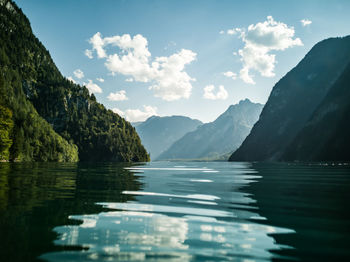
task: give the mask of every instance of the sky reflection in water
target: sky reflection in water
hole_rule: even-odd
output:
[[[131,172],[136,171],[143,186],[141,191],[124,190],[121,194],[134,196],[134,200],[130,200],[126,202],[96,202],[108,211],[92,214],[70,215],[69,219],[82,221],[80,225],[68,225],[60,226],[53,229],[60,235],[54,244],[64,246],[81,246],[89,248],[83,251],[55,252],[44,254],[42,258],[52,261],[74,261],[85,260],[98,261],[133,260],[140,261],[145,260],[154,261],[164,260],[173,261],[212,260],[256,261],[269,259],[279,256],[269,251],[292,248],[287,246],[277,244],[271,234],[292,234],[295,230],[260,224],[266,219],[259,215],[259,210],[253,205],[256,201],[251,194],[244,192],[243,188],[259,180],[261,176],[247,164],[217,163],[189,163],[181,164],[161,162],[141,166],[126,168]]]

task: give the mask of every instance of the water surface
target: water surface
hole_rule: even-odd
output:
[[[315,260],[345,260],[350,258],[350,216],[348,200],[350,196],[350,169],[348,165],[286,164],[206,162],[181,163],[167,162],[156,162],[141,165],[119,164],[38,164],[0,163],[0,261],[7,261],[168,261],[228,261]]]

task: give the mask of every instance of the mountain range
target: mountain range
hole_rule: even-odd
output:
[[[176,141],[181,138],[185,134],[194,130],[199,126],[203,124],[201,121],[192,119],[188,117],[182,116],[168,116],[162,117],[156,116],[152,116],[144,122],[138,122],[135,124],[133,123],[140,137],[143,144],[147,150],[150,154],[152,160],[157,159],[158,156],[166,150]]]
[[[208,160],[217,159],[230,154],[230,161],[350,161],[350,88],[350,36],[339,38],[330,38],[317,43],[295,67],[275,84],[265,106],[252,102],[247,99],[231,106],[213,122],[204,124],[199,121],[180,116],[164,117],[151,117],[144,122],[131,124],[123,118],[104,107],[86,87],[78,85],[62,76],[46,49],[33,33],[29,21],[18,6],[12,0],[0,0],[0,161],[112,161],[125,162],[150,160],[149,151],[153,160],[196,159]]]
[[[205,159],[210,160],[219,158],[223,155],[233,151],[240,146],[242,142],[249,133],[254,124],[258,119],[263,106],[262,104],[254,103],[247,99],[240,101],[237,105],[232,105],[214,121],[200,126],[195,130],[186,134],[172,145],[156,159],[158,160],[181,159]]]

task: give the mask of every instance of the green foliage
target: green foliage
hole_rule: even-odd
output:
[[[78,155],[77,146],[69,143],[56,133],[52,128],[43,118],[39,116],[32,104],[26,98],[22,90],[22,86],[17,71],[4,68],[0,77],[0,88],[2,95],[0,103],[7,106],[0,106],[0,117],[1,123],[0,127],[1,143],[1,158],[5,160],[28,161],[78,161]]]
[[[22,87],[26,79],[34,79],[36,74],[35,62],[28,61],[28,57],[33,57],[30,50],[32,45],[29,40],[21,39],[21,34],[27,34],[31,33],[28,21],[25,17],[20,15],[20,11],[12,2],[13,10],[7,9],[4,5],[0,5],[0,27],[5,30],[0,30],[0,94],[0,135],[1,139],[0,144],[0,159],[4,160],[25,161],[78,161],[78,153],[77,146],[69,143],[55,132],[51,126],[43,118],[39,116],[32,104],[27,100]]]
[[[0,5],[0,82],[1,92],[4,102],[13,113],[14,127],[12,133],[13,143],[10,149],[10,158],[26,161],[77,161],[77,147],[79,151],[79,159],[85,161],[148,161],[149,157],[140,140],[134,128],[125,120],[102,105],[96,102],[94,95],[90,96],[87,89],[73,83],[62,76],[52,60],[49,53],[41,43],[33,34],[28,20],[17,6],[11,1],[2,1]],[[12,5],[13,8],[5,8],[8,2]]]
[[[9,150],[13,142],[11,136],[12,131],[13,127],[12,112],[10,109],[0,105],[0,160],[4,160],[9,159]]]

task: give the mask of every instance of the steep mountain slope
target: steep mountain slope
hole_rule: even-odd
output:
[[[221,115],[214,121],[210,123],[204,124],[196,129],[195,131],[188,133],[176,142],[165,152],[158,157],[159,160],[164,159],[191,159],[216,158],[225,153],[231,152],[240,146],[242,142],[249,133],[255,122],[257,121],[263,106],[263,105],[257,103],[253,103],[247,99],[238,103],[237,105],[232,105]]]
[[[181,138],[185,134],[194,130],[203,123],[201,121],[192,119],[188,117],[180,116],[169,116],[165,117],[153,116],[148,118],[145,122],[139,123],[135,127],[140,137],[143,144],[150,154],[152,159],[156,159],[160,154],[166,150],[176,141]]]
[[[11,132],[12,144],[9,150],[10,154],[9,158],[18,158],[25,160],[55,161],[59,160],[56,152],[64,152],[64,159],[75,148],[74,143],[78,147],[80,160],[87,161],[147,161],[149,157],[140,140],[134,128],[129,123],[100,104],[96,102],[94,95],[90,95],[86,88],[72,83],[63,77],[52,60],[49,53],[41,43],[33,34],[28,20],[17,6],[12,1],[0,0],[0,38],[1,94],[3,107],[8,109],[13,115],[14,126]]]
[[[325,97],[331,87],[343,72],[350,60],[350,36],[342,38],[333,38],[322,41],[315,45],[302,61],[275,85],[257,123],[254,126],[251,132],[239,149],[230,156],[230,161],[276,160],[280,160],[286,148],[295,138],[298,133],[310,118],[317,107]]]
[[[348,65],[342,74],[313,114],[302,130],[298,134],[291,144],[288,147],[282,158],[284,160],[303,160],[312,161],[319,160],[346,161],[350,160],[350,63]]]
[[[28,21],[14,3],[2,0],[0,2],[0,161],[6,161],[10,160],[19,161],[78,161],[78,151],[77,146],[68,142],[56,133],[53,129],[37,112],[33,106],[27,99],[23,91],[22,86],[23,80],[31,77],[34,73],[33,63],[29,63],[24,57],[32,56],[31,51],[32,42],[25,41],[29,39],[21,39],[22,35],[31,33]]]

